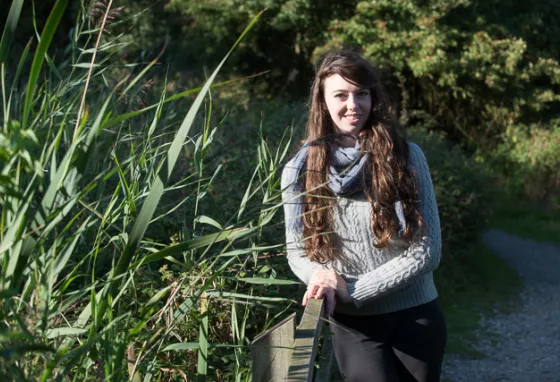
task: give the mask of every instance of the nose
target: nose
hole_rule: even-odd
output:
[[[356,108],[356,99],[354,94],[349,92],[346,105],[348,110],[355,110]]]

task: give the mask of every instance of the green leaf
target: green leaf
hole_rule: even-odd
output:
[[[200,347],[199,343],[191,342],[187,342],[185,343],[177,343],[169,345],[162,350],[162,352],[169,351],[195,350],[198,350]],[[247,347],[242,345],[222,344],[213,344],[209,343],[208,348],[244,348]]]
[[[259,224],[260,226],[264,226],[268,224],[272,219],[275,215],[277,211],[277,209],[273,209],[263,213],[264,216],[261,216],[261,220],[262,219]]]
[[[256,296],[238,293],[233,292],[215,291],[207,292],[207,295],[210,296],[225,298],[237,298],[251,300],[263,301],[286,302],[292,302],[293,300],[287,298],[275,297],[268,297]]]
[[[237,279],[237,280],[252,284],[258,284],[279,285],[294,285],[301,284],[301,282],[290,280],[281,279],[277,279],[263,278],[254,277],[252,278],[241,278]]]
[[[0,44],[0,65],[6,61],[17,25],[20,15],[23,4],[23,0],[13,0],[10,9],[6,22],[4,30]]]
[[[15,256],[15,266],[13,270],[11,279],[9,279],[11,286],[17,288],[21,277],[24,275],[24,270],[28,263],[27,259],[31,257],[33,253],[35,247],[36,241],[33,237],[27,236],[23,241],[21,251],[17,257]],[[10,265],[12,265],[12,259],[10,256]]]
[[[0,343],[16,341],[17,340],[24,340],[28,338],[28,335],[24,333],[20,332],[4,332],[0,333]]]
[[[195,219],[195,222],[199,222],[201,223],[210,225],[221,230],[222,230],[222,225],[213,219],[207,216],[203,215],[199,216]]]
[[[228,239],[234,239],[242,237],[245,234],[249,234],[255,231],[257,228],[252,228],[248,229],[243,229],[239,230],[233,229],[207,235],[190,240],[186,242],[171,246],[159,251],[146,256],[141,260],[132,266],[135,267],[151,262],[160,260],[168,256],[180,254],[186,251],[208,246]]]
[[[251,196],[251,191],[252,185],[255,179],[258,174],[261,163],[259,162],[253,173],[241,202],[238,210],[237,219],[238,223],[241,219],[242,215]]]
[[[90,216],[80,225],[72,241],[63,249],[61,254],[57,256],[50,275],[49,276],[49,283],[52,287],[57,280],[60,273],[64,268],[72,255],[77,244],[79,239],[83,239],[83,235],[90,221]],[[79,214],[73,219],[77,219],[80,214]]]
[[[220,257],[224,257],[237,256],[244,255],[249,253],[258,252],[279,248],[284,246],[284,244],[279,244],[277,245],[269,246],[257,247],[235,250],[225,252],[219,255]]]
[[[170,287],[169,286],[164,288],[159,291],[153,296],[150,299],[145,305],[145,306],[149,306],[156,303],[168,293],[170,289]]]
[[[41,203],[42,209],[46,214],[50,213],[58,193],[69,173],[77,171],[72,166],[73,162],[78,165],[82,162],[88,160],[87,150],[96,135],[100,132],[102,124],[101,123],[106,110],[111,100],[111,96],[105,101],[84,142],[79,139],[74,140],[66,153],[52,178]],[[35,215],[35,222],[39,225],[45,224],[40,212]],[[77,158],[74,156],[80,144],[83,150],[79,151],[81,155]],[[51,228],[55,226],[56,221],[52,220],[47,228]],[[60,213],[56,218],[61,220],[64,216]],[[49,229],[45,228],[42,233],[44,234],[48,233]],[[79,180],[80,176],[77,172],[75,181]],[[68,203],[76,203],[75,199]],[[66,208],[70,208],[69,204]]]
[[[124,114],[119,115],[107,120],[104,126],[106,128],[129,119],[139,115],[155,108],[159,108],[159,103],[157,103],[146,107],[142,109]],[[190,89],[175,95],[171,96],[163,101],[163,104],[191,95],[195,94],[203,90],[203,87],[199,87]],[[229,84],[244,79],[238,79],[225,81],[217,83],[211,85],[210,88],[215,88]]]
[[[18,210],[18,214],[14,217],[10,223],[8,230],[4,235],[0,244],[0,255],[6,251],[12,249],[17,240],[21,237],[20,235],[21,231],[24,221],[25,214],[29,206],[29,202],[27,203],[23,203]],[[4,277],[11,277],[12,275],[6,272],[6,269],[2,269],[2,273]],[[8,288],[5,284],[3,288]],[[11,258],[10,261],[14,261]]]
[[[18,291],[15,289],[8,289],[4,290],[1,290],[0,293],[0,300],[2,300],[2,301],[10,298],[18,294]]]
[[[208,371],[208,329],[209,325],[208,310],[208,301],[207,296],[203,293],[201,300],[201,306],[200,310],[202,315],[202,318],[199,329],[199,340],[198,363],[197,368],[199,381],[205,381]]]
[[[162,350],[163,352],[170,351],[190,350],[195,349],[199,349],[199,343],[189,342],[185,342],[187,343],[177,343],[169,345]]]
[[[26,128],[36,84],[41,70],[45,55],[60,21],[67,6],[68,0],[57,0],[48,18],[42,33],[40,41],[34,56],[29,77],[26,95],[24,105],[24,110],[22,124],[22,129]]]
[[[88,63],[81,63],[73,64],[72,67],[81,68],[89,69],[92,67],[99,67],[102,65],[94,63],[93,66],[91,62]]]
[[[82,328],[62,327],[61,328],[57,328],[51,329],[47,331],[46,335],[48,339],[52,339],[57,338],[63,336],[79,336],[84,334],[87,333],[87,329]]]

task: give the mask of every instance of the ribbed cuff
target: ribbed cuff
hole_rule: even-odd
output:
[[[364,296],[360,296],[357,292],[356,286],[357,282],[358,281],[354,281],[348,282],[347,280],[347,286],[349,294],[352,298],[352,300],[354,304],[357,308],[359,308],[365,303]]]

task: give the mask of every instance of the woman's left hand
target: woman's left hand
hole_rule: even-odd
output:
[[[308,284],[307,290],[304,296],[302,304],[305,306],[309,298],[326,298],[327,305],[326,308],[326,314],[330,316],[334,311],[335,299],[345,303],[351,302],[352,299],[348,291],[347,285],[344,279],[339,274],[332,270],[328,269],[319,269],[314,272]]]

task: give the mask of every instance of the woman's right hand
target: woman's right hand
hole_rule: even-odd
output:
[[[337,300],[347,303],[353,301],[349,294],[345,280],[340,275],[334,271],[329,269],[319,269],[314,272],[308,284],[307,290],[304,296],[302,304],[305,306],[310,298],[325,298],[326,302],[326,307],[325,312],[327,316],[333,315],[335,306]]]
[[[328,286],[324,285],[323,286],[316,284],[312,285],[310,284],[303,298],[302,305],[306,306],[309,299],[312,298],[318,299],[325,298],[325,308],[324,313],[327,317],[331,316],[334,312],[336,304],[335,293],[334,289]]]

